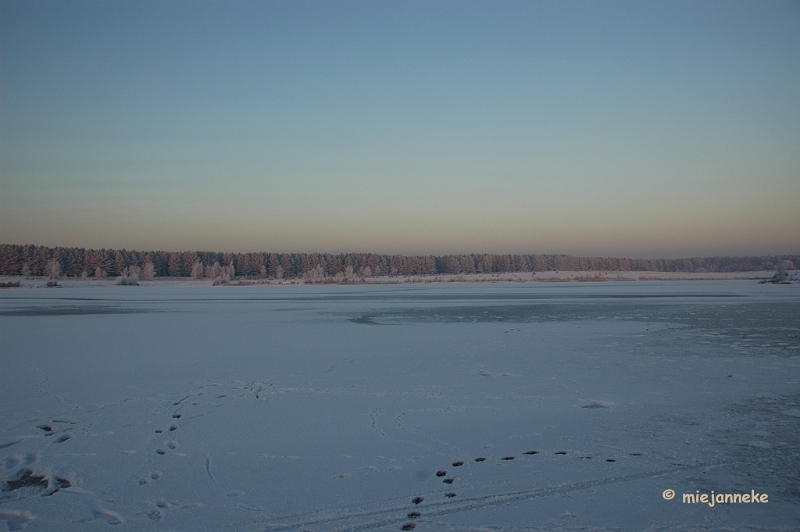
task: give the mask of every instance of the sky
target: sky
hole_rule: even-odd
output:
[[[174,251],[361,252],[412,254],[484,253],[551,253],[652,258],[799,253],[800,243],[800,1],[412,1],[18,1],[0,0],[0,243]]]

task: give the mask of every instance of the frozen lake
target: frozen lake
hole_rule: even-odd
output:
[[[166,283],[157,286],[3,290],[0,297],[0,526],[13,530],[588,530],[796,530],[800,528],[800,285],[759,285],[753,281],[210,287]],[[767,502],[711,504],[683,502],[683,494],[707,495],[766,493]],[[662,496],[670,488],[677,493],[671,501]]]

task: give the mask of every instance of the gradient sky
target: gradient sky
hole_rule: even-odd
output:
[[[346,1],[0,1],[0,243],[139,249],[296,252],[458,253],[462,252],[541,253],[644,257],[788,253],[800,252],[800,2],[762,1],[669,2]]]

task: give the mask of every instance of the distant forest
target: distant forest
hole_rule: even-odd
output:
[[[225,278],[303,279],[308,281],[347,280],[364,277],[387,276],[417,276],[443,274],[495,274],[520,272],[570,271],[726,272],[769,271],[781,265],[789,270],[800,264],[800,255],[686,258],[682,259],[646,259],[582,257],[568,255],[520,254],[469,254],[434,256],[430,255],[411,256],[364,253],[329,254],[325,253],[226,253],[191,251],[181,252],[93,249],[0,244],[0,274],[63,277],[89,277],[96,278],[130,276],[145,279],[156,277]]]

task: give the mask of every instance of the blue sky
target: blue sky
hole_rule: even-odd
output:
[[[276,2],[56,2],[0,0],[0,242],[138,249],[295,252],[305,251],[405,253],[513,252],[656,257],[731,254],[797,253],[800,231],[800,2],[472,2],[468,1]]]

